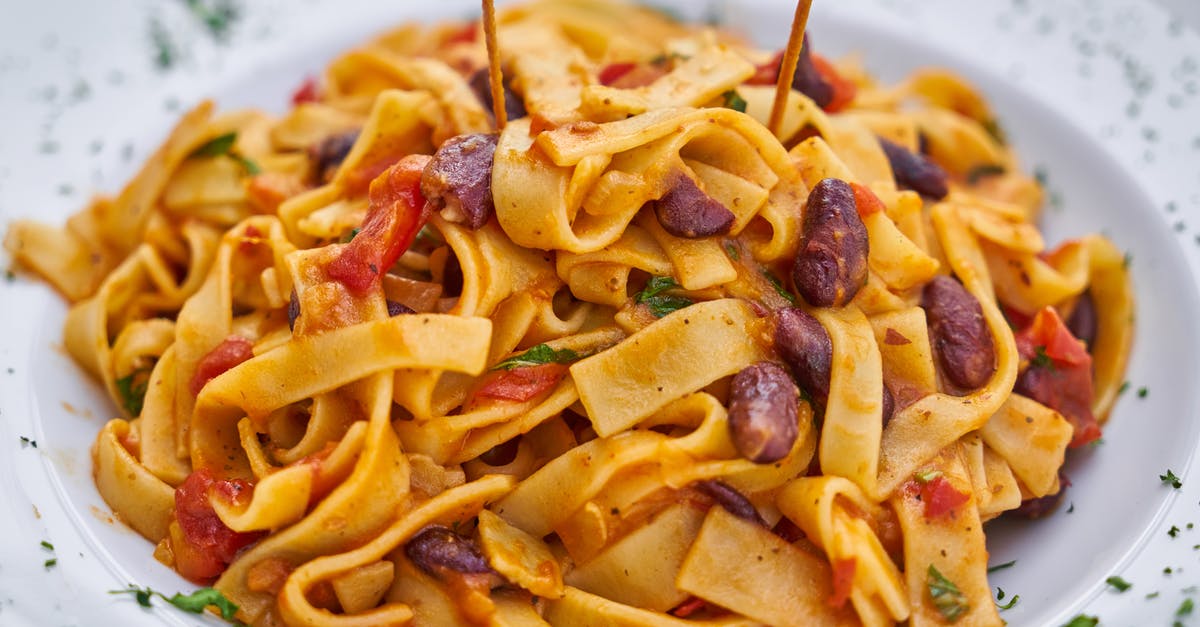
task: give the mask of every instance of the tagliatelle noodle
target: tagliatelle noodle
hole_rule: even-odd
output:
[[[821,32],[807,62],[837,96],[829,103],[793,88],[782,110],[778,136],[768,132],[775,56],[718,30],[680,25],[646,8],[596,0],[546,0],[501,11],[497,30],[510,122],[497,134],[490,166],[436,164],[462,136],[495,134],[489,104],[478,94],[488,63],[479,24],[405,25],[339,57],[289,112],[277,117],[250,110],[215,116],[211,102],[194,107],[118,196],[97,198],[60,228],[18,220],[4,238],[16,262],[46,279],[69,300],[63,345],[114,399],[120,416],[98,425],[92,465],[98,491],[119,519],[156,545],[155,558],[238,605],[237,620],[254,625],[876,625],[1000,625],[987,580],[986,521],[1063,493],[1062,463],[1079,436],[1096,437],[1120,393],[1132,341],[1134,298],[1125,258],[1107,238],[1092,234],[1050,248],[1036,225],[1043,192],[1000,136],[989,105],[961,77],[923,68],[896,85],[881,85],[853,61],[820,59]],[[863,278],[840,308],[805,303],[793,264],[812,247],[811,194],[829,178],[849,184],[866,243]],[[811,315],[830,340],[828,389],[810,389],[812,352],[789,362],[779,311],[794,306]],[[929,286],[955,280],[980,310],[950,338]],[[962,388],[954,341],[992,346],[979,386]],[[761,436],[788,438],[775,454],[757,458],[745,429],[750,418]],[[473,205],[455,176],[486,179],[493,209]],[[744,383],[764,371],[783,373],[782,398]],[[700,205],[722,221],[715,227],[699,219]],[[689,198],[679,225],[675,197]]]

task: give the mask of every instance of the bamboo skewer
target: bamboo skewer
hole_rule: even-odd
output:
[[[493,0],[483,0],[482,4],[483,16],[483,27],[489,63],[489,76],[492,99],[492,106],[497,128],[502,132],[507,122],[506,106],[500,57],[497,43],[495,11]]]
[[[779,74],[777,80],[773,103],[768,120],[768,128],[772,134],[778,135],[779,128],[791,89],[791,85],[803,44],[805,29],[811,7],[812,0],[799,0],[796,9],[787,46],[782,60]]]

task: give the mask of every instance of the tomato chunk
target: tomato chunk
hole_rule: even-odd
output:
[[[812,58],[814,66],[823,79],[833,87],[833,97],[824,108],[825,112],[835,113],[844,109],[855,99],[857,88],[855,83],[843,77],[830,62],[820,55],[813,53]]]
[[[832,579],[833,593],[827,600],[828,605],[834,608],[840,608],[844,607],[849,598],[853,585],[857,561],[853,558],[832,560]]]
[[[372,181],[369,190],[369,210],[358,235],[342,249],[328,267],[330,277],[341,282],[353,292],[361,293],[380,283],[381,277],[407,249],[428,218],[430,211],[420,189],[421,176],[431,157],[424,155],[411,155],[401,159]]]
[[[566,375],[568,367],[564,364],[548,363],[540,365],[521,367],[506,371],[500,371],[490,374],[483,384],[475,393],[475,397],[483,397],[522,402],[531,399],[555,386]]]
[[[916,480],[910,481],[907,490],[908,494],[919,494],[924,506],[924,513],[927,520],[931,520],[948,516],[969,500],[969,495],[960,491],[947,479],[939,474],[927,480],[923,481]]]
[[[855,200],[857,211],[861,217],[865,217],[874,213],[885,211],[885,206],[882,201],[871,189],[863,185],[851,182],[850,185],[854,193]]]
[[[252,495],[252,484],[242,480],[216,480],[208,469],[200,469],[192,473],[175,491],[175,517],[182,532],[184,542],[179,546],[172,547],[177,557],[176,566],[180,574],[192,581],[205,582],[219,576],[234,559],[240,550],[263,536],[265,532],[237,533],[225,526],[215,512],[210,501],[210,493],[216,492],[221,497],[236,503],[242,501]]]
[[[304,103],[319,101],[318,84],[315,77],[307,77],[304,81],[292,94],[291,101],[294,106]]]
[[[1093,394],[1092,359],[1083,342],[1073,336],[1057,312],[1051,307],[1046,307],[1035,315],[1029,325],[1016,334],[1017,347],[1022,359],[1029,361],[1029,366],[1017,380],[1015,390],[1061,413],[1075,427],[1070,447],[1077,447],[1096,440],[1101,436],[1101,429],[1091,410]]]
[[[193,395],[198,395],[205,385],[214,378],[253,357],[253,346],[250,341],[239,336],[230,336],[199,360],[195,373],[190,382],[190,388]]]
[[[611,86],[620,78],[633,70],[636,64],[631,62],[625,62],[621,63],[613,63],[606,66],[599,72],[598,78],[601,83],[606,86]]]

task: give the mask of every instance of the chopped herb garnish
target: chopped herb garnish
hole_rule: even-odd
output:
[[[238,606],[228,599],[220,592],[212,588],[201,588],[188,595],[177,593],[170,597],[149,588],[140,588],[131,584],[128,589],[118,590],[110,590],[108,594],[133,594],[138,604],[144,607],[151,607],[151,597],[156,596],[182,610],[193,613],[200,614],[209,606],[216,606],[225,620],[232,620],[238,611]]]
[[[502,361],[492,367],[492,370],[511,370],[516,368],[542,365],[550,363],[564,364],[579,360],[582,356],[572,349],[564,349],[556,350],[545,344],[538,344],[525,352]]]
[[[1177,537],[1180,531],[1179,527],[1172,525],[1168,531],[1168,535],[1173,538]]]
[[[733,243],[726,243],[724,246],[725,252],[726,250],[728,256],[734,261],[738,261],[740,259],[740,255],[736,247]]]
[[[1110,576],[1105,580],[1107,584],[1113,587],[1119,592],[1124,592],[1133,586],[1132,584],[1118,576]]]
[[[1183,599],[1184,600],[1176,611],[1176,616],[1183,616],[1190,615],[1194,608],[1194,601],[1190,598]]]
[[[1138,398],[1145,399],[1148,395],[1148,388],[1143,386],[1137,390],[1137,394]]]
[[[747,107],[747,103],[736,90],[730,90],[722,93],[723,102],[723,106],[745,114]]]
[[[255,176],[262,173],[262,168],[254,161],[246,157],[239,154],[231,154],[231,156],[241,164],[249,176]]]
[[[781,282],[774,274],[763,268],[762,274],[772,286],[776,292],[780,296],[793,306],[797,305],[796,297],[785,289]]]
[[[235,131],[220,135],[203,144],[194,150],[189,154],[189,158],[210,158],[219,156],[229,154],[237,138],[237,132]]]
[[[998,609],[1003,611],[1011,609],[1019,601],[1020,597],[1019,595],[1014,595],[1007,604],[1003,605],[997,604]],[[1002,589],[998,588],[998,592],[997,601],[1002,601],[1004,598],[1004,593]]]
[[[940,573],[934,565],[930,564],[927,571],[927,584],[929,595],[934,605],[947,621],[954,623],[969,610],[969,605],[965,596],[959,588]]]
[[[988,177],[1001,175],[1006,172],[1004,166],[996,164],[983,164],[972,169],[968,172],[966,177],[968,184],[975,185],[981,180]]]
[[[358,235],[361,230],[359,227],[355,227],[340,239],[342,243],[349,243]]]
[[[994,566],[988,568],[987,571],[988,574],[1009,568],[1015,565],[1017,561],[1013,560],[1011,561]]]
[[[1131,385],[1129,381],[1124,381],[1118,390],[1117,395],[1120,396],[1122,395],[1129,389]]]
[[[1168,469],[1165,475],[1159,475],[1161,482],[1165,484],[1170,485],[1175,489],[1180,489],[1182,486],[1182,481],[1174,474],[1172,470]]]
[[[926,484],[943,475],[942,470],[933,469],[920,472],[914,473],[914,477],[919,483]]]
[[[143,407],[145,395],[147,391],[151,368],[140,368],[135,370],[128,375],[115,381],[115,385],[120,396],[122,406],[133,416],[139,416]]]
[[[19,436],[22,446],[22,448],[29,446],[36,448],[38,447],[37,441],[30,438],[26,436]]]
[[[1147,600],[1156,598],[1161,594],[1157,591],[1144,595]]]
[[[192,13],[205,27],[214,40],[223,42],[227,40],[232,26],[239,16],[238,6],[231,0],[213,0],[206,2],[202,0],[185,0],[188,7]]]
[[[1062,627],[1096,627],[1099,623],[1098,617],[1079,614],[1063,625]]]
[[[643,290],[635,296],[636,302],[646,305],[656,318],[660,318],[678,310],[694,304],[690,299],[684,297],[665,294],[663,292],[681,287],[672,277],[657,276],[650,279]]]
[[[48,550],[53,551],[54,547],[52,543],[44,540],[40,542],[40,546]]]
[[[1069,507],[1066,513],[1070,514],[1074,512],[1075,511],[1075,507],[1073,502],[1071,502]]]
[[[44,568],[49,569],[57,565],[57,558],[52,558],[44,561]]]
[[[1031,361],[1031,365],[1035,367],[1044,367],[1054,371],[1055,368],[1053,360],[1047,353],[1044,346],[1038,346],[1036,349],[1036,353]]]

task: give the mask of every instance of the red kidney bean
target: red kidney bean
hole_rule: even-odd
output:
[[[1095,340],[1098,328],[1098,319],[1094,301],[1089,290],[1085,291],[1078,299],[1070,317],[1066,323],[1068,329],[1076,339],[1084,341],[1090,351]]]
[[[798,410],[796,389],[791,379],[779,364],[764,361],[748,366],[733,377],[730,394],[728,421],[732,441],[740,454],[754,463],[767,463],[776,461],[786,456],[791,449],[798,435]]]
[[[834,98],[834,86],[824,78],[818,70],[812,58],[810,39],[806,32],[792,81],[792,87],[809,97],[816,104],[824,110]]]
[[[854,193],[850,185],[838,179],[828,178],[821,181],[811,190],[804,211],[800,246],[792,268],[793,283],[799,295],[811,305],[819,307],[840,307],[851,301],[867,280],[869,243],[867,231],[857,211]]]
[[[943,373],[950,381],[961,388],[972,389],[983,386],[995,370],[995,352],[993,339],[985,322],[980,304],[958,281],[948,276],[937,276],[923,288],[922,305],[925,309],[933,347],[939,358]]]
[[[289,331],[290,330],[294,331],[295,322],[301,314],[300,304],[299,304],[297,292],[294,289],[291,293],[287,311]]]
[[[493,107],[489,69],[484,67],[474,73],[469,82],[471,88],[485,109],[491,114]],[[513,120],[525,117],[528,115],[522,98],[511,89],[511,84],[506,75],[502,82],[504,93],[506,115],[508,120]]]
[[[718,480],[703,480],[692,484],[701,492],[709,496],[719,505],[734,515],[745,520],[757,523],[765,527],[766,523],[752,503],[742,494],[730,485]]]
[[[947,177],[946,173],[941,167],[921,154],[911,152],[906,148],[882,137],[877,138],[890,163],[896,183],[900,186],[913,190],[924,196],[940,200],[948,194]]]
[[[425,169],[421,179],[421,192],[433,208],[441,210],[442,217],[451,222],[464,224],[471,229],[481,228],[489,219],[494,212],[494,206],[491,185],[492,170],[498,138],[496,134],[467,134],[450,138],[441,145]]]
[[[784,308],[776,311],[776,324],[773,336],[775,349],[781,358],[789,367],[795,380],[801,389],[818,404],[823,405],[827,402],[830,385],[832,353],[832,344],[828,333],[816,318],[799,308]]]
[[[1037,498],[1025,499],[1018,508],[1012,511],[1013,515],[1031,519],[1041,518],[1053,512],[1060,504],[1067,489],[1070,485],[1070,481],[1060,470],[1059,477],[1060,488],[1057,493]]]
[[[360,133],[358,129],[328,136],[309,149],[309,157],[313,164],[318,183],[326,183],[330,181],[352,148]]]
[[[472,540],[458,534],[443,525],[431,525],[418,532],[405,546],[405,553],[410,560],[424,571],[440,577],[446,570],[463,574],[484,574],[494,572],[481,551]]]
[[[732,212],[718,201],[712,198],[700,189],[694,180],[680,172],[675,175],[670,188],[662,197],[649,203],[655,212],[659,222],[667,232],[678,237],[689,238],[699,238],[728,233],[736,218]]]

